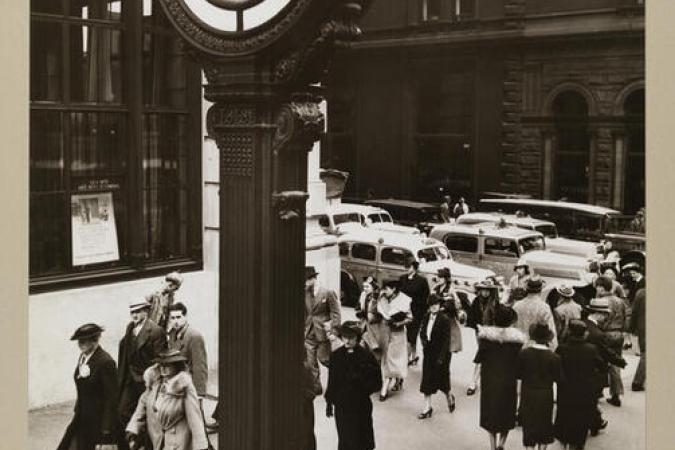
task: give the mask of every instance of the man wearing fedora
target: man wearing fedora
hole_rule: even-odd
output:
[[[418,274],[419,263],[414,260],[406,260],[405,265],[408,272],[399,278],[399,287],[400,291],[407,295],[412,299],[411,308],[413,316],[413,321],[407,326],[407,333],[409,361],[409,365],[416,365],[419,358],[416,351],[418,336],[421,322],[427,310],[427,299],[429,296],[429,286],[425,278]]]
[[[165,331],[147,317],[151,306],[144,298],[131,302],[129,306],[131,321],[126,328],[126,332],[119,345],[119,377],[120,399],[118,410],[122,426],[126,426],[136,407],[138,400],[145,389],[143,378],[144,371],[153,364],[158,354],[166,348],[166,342]]]
[[[98,444],[115,444],[120,440],[118,419],[116,410],[118,396],[116,364],[113,359],[99,344],[100,335],[104,330],[100,325],[89,323],[78,327],[70,339],[76,340],[81,351],[75,371],[74,377],[77,393],[77,399],[74,410],[74,416],[67,428],[57,450],[69,450],[74,448],[78,450],[94,450]]]
[[[560,300],[554,310],[554,316],[559,343],[561,343],[569,336],[569,321],[582,319],[581,318],[582,307],[573,300],[575,293],[574,288],[565,284],[555,287]]]
[[[148,314],[148,318],[158,325],[159,327],[168,332],[169,320],[169,310],[175,299],[175,292],[181,287],[183,280],[182,274],[176,272],[171,272],[165,276],[164,282],[161,288],[146,298],[150,306]]]
[[[548,344],[554,351],[557,346],[557,339],[555,323],[552,310],[541,296],[541,292],[544,284],[544,282],[539,275],[533,274],[527,282],[527,296],[513,305],[513,309],[517,314],[517,320],[515,325],[524,335],[529,336],[530,327],[536,323],[545,323],[554,334]]]
[[[319,362],[326,367],[328,367],[331,351],[331,340],[337,340],[337,329],[341,323],[341,312],[339,302],[335,293],[317,285],[317,278],[318,274],[313,266],[305,266],[305,307],[306,311],[305,322],[305,344],[309,363],[313,370],[315,378],[319,379],[320,373]]]

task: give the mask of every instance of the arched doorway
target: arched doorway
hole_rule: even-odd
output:
[[[645,204],[645,89],[638,89],[627,96],[624,105],[624,109],[626,124],[626,153],[623,207],[624,213],[633,214]]]
[[[555,161],[553,175],[553,198],[558,199],[566,199],[570,201],[587,202],[589,198],[589,171],[590,139],[588,131],[588,105],[585,98],[580,93],[573,91],[564,91],[557,95],[554,100],[552,106],[556,136]]]

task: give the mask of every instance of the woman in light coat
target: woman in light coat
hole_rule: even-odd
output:
[[[145,432],[151,441],[154,450],[207,450],[208,444],[196,390],[187,371],[186,358],[176,349],[159,354],[158,363],[148,368],[144,374],[146,389],[140,398],[136,409],[126,428],[127,438],[132,450],[139,447],[140,435]]]

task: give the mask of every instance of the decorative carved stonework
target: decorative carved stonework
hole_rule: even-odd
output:
[[[277,208],[278,215],[281,220],[292,220],[302,218],[304,214],[304,210],[306,202],[309,196],[306,192],[300,191],[285,191],[273,194],[273,207]]]
[[[253,137],[249,134],[243,134],[228,133],[217,140],[218,146],[222,153],[221,158],[221,176],[251,177],[253,174]]]
[[[276,118],[276,131],[274,137],[273,146],[275,153],[279,152],[282,148],[288,144],[293,147],[302,149],[307,152],[311,151],[313,143],[317,141],[324,130],[325,122],[324,116],[319,107],[321,98],[310,94],[297,95],[288,103],[282,106]]]

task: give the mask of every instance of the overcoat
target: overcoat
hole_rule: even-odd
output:
[[[207,448],[207,439],[196,390],[188,373],[183,370],[164,382],[160,376],[158,365],[154,365],[147,369],[144,375],[146,389],[140,398],[136,409],[125,431],[140,435],[144,430],[149,436],[154,450],[202,450]]]
[[[74,377],[77,393],[77,398],[74,410],[74,416],[67,428],[57,450],[93,450],[97,444],[115,444],[120,435],[117,414],[117,401],[118,397],[117,378],[117,371],[115,363],[111,356],[99,346],[87,362],[91,374],[86,377],[79,376],[79,366],[75,370]]]
[[[446,393],[450,391],[450,358],[451,354],[449,350],[450,330],[450,320],[445,314],[441,313],[437,314],[432,326],[431,335],[427,335],[427,330],[431,314],[427,313],[422,320],[420,330],[420,337],[423,347],[423,365],[420,391],[426,395],[430,395],[439,390]]]
[[[646,292],[644,288],[636,292],[632,307],[632,313],[630,323],[630,328],[631,332],[637,335],[640,348],[642,352],[646,351],[646,307],[645,303],[646,299]]]
[[[480,383],[480,426],[491,433],[504,432],[514,429],[516,420],[517,391],[516,364],[519,352],[525,342],[526,338],[518,329],[512,327],[504,328],[489,326],[480,326],[477,335],[479,345],[475,360],[480,366],[481,376]]]
[[[449,344],[451,353],[461,352],[463,348],[463,343],[458,313],[460,309],[466,312],[470,309],[471,305],[466,297],[459,294],[453,289],[451,284],[445,283],[437,284],[433,289],[433,293],[446,299],[442,305],[442,309],[446,314],[450,320],[450,337]]]
[[[372,414],[371,394],[382,388],[382,377],[379,365],[370,351],[357,345],[351,352],[346,347],[342,347],[333,352],[330,359],[328,381],[325,397],[327,403],[334,405],[334,409],[338,436],[338,450],[371,450],[375,448]]]
[[[189,325],[190,324],[186,324],[181,330],[172,330],[169,335],[169,348],[179,350],[183,356],[187,358],[189,368],[193,383],[197,391],[198,395],[203,396],[206,392],[208,373],[207,357],[204,339],[201,333]]]
[[[427,301],[429,294],[429,286],[425,278],[416,273],[411,276],[407,274],[402,275],[399,279],[399,290],[411,298],[411,309],[413,318],[411,322],[407,327],[407,339],[410,344],[415,345],[419,331],[421,322],[427,310]]]
[[[560,356],[563,372],[566,376],[558,386],[557,395],[557,409],[554,427],[555,437],[563,443],[572,445],[578,448],[584,448],[587,435],[592,423],[596,406],[596,386],[595,381],[606,365],[599,353],[597,347],[581,338],[570,336],[555,352]]]
[[[614,351],[608,343],[605,333],[600,329],[596,323],[589,319],[583,320],[587,327],[588,334],[586,340],[590,343],[596,346],[601,357],[605,362],[602,368],[597,375],[595,382],[596,388],[598,392],[599,397],[603,388],[608,386],[609,363],[621,367],[625,367],[626,363],[622,356]]]

